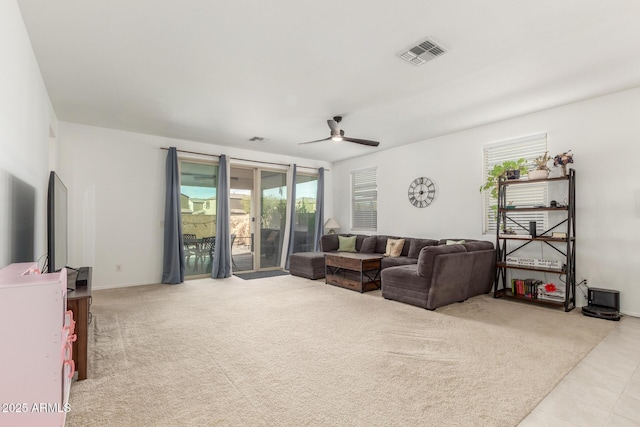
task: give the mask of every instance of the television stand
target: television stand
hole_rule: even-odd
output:
[[[90,267],[81,267],[78,269],[76,281],[76,286],[87,286],[90,274]]]
[[[74,291],[76,287],[76,278],[77,280],[78,271],[74,269],[68,268],[67,269],[67,288],[68,292]]]
[[[67,292],[67,309],[73,311],[73,317],[76,322],[76,330],[77,340],[73,343],[72,350],[73,358],[78,375],[77,381],[87,379],[88,339],[89,312],[91,301],[91,297],[92,267],[82,267],[79,271],[86,269],[86,286],[81,286],[79,281],[74,282],[75,290]],[[73,270],[67,269],[68,273],[72,272],[72,276],[76,277],[79,272]]]

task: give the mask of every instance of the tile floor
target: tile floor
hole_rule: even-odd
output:
[[[520,423],[518,427],[560,426],[575,427],[605,426],[610,427],[640,426],[640,318],[625,316],[621,320],[619,325],[579,363],[537,407]]]

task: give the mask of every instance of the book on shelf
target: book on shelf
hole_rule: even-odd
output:
[[[540,280],[532,279],[515,279],[515,278],[511,280],[511,288],[512,294],[518,296],[522,296],[526,298],[537,299],[538,297],[538,286],[542,283]]]
[[[532,237],[532,235],[528,234],[499,234],[500,239],[501,238],[516,239],[531,239]]]

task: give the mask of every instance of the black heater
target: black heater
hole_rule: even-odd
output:
[[[603,289],[599,288],[588,288],[588,307],[582,307],[582,313],[587,316],[600,318],[609,320],[620,321],[620,292],[616,290]]]

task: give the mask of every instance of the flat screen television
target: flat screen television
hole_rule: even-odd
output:
[[[68,198],[67,188],[56,173],[52,171],[49,178],[47,205],[47,240],[48,262],[48,273],[56,272],[67,266],[68,249],[67,245],[68,239],[67,196]]]

